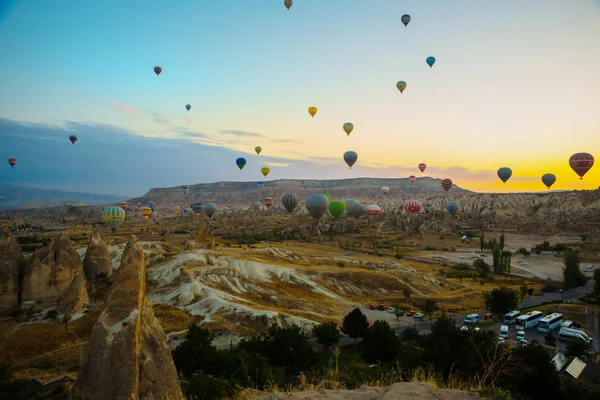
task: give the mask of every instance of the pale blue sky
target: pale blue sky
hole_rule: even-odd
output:
[[[231,154],[232,159],[217,159],[209,169],[199,158],[177,168],[200,171],[189,184],[226,179],[259,180],[259,167],[245,169],[241,179],[234,161],[260,144],[270,159],[273,179],[297,176],[312,178],[333,174],[330,162],[342,163],[333,175],[342,178],[361,176],[393,176],[424,161],[444,176],[471,190],[506,190],[494,176],[482,180],[478,170],[493,171],[504,165],[512,166],[516,177],[531,183],[511,187],[518,190],[538,189],[541,174],[552,171],[559,177],[554,188],[598,187],[600,166],[591,170],[581,184],[566,163],[572,152],[587,151],[600,157],[600,73],[600,6],[598,0],[457,0],[453,1],[335,0],[296,0],[289,12],[280,0],[196,1],[113,0],[93,1],[55,0],[50,1],[14,1],[0,9],[0,119],[65,126],[65,121],[111,125],[116,129],[145,137],[189,140],[213,146],[201,148]],[[167,177],[153,184],[138,175],[144,168],[132,168],[122,180],[136,195],[152,186],[169,186],[183,183],[171,178],[182,172],[166,165],[157,167]],[[68,157],[57,148],[58,154],[43,152],[29,162],[33,170],[56,168],[50,161]],[[95,150],[104,153],[109,163],[113,136],[94,129]],[[110,184],[103,175],[88,170],[88,182],[97,192],[110,191]],[[80,185],[46,178],[40,183],[21,176],[21,183],[60,184],[64,190],[81,190]],[[341,155],[349,149],[359,152],[359,162],[351,171],[344,167]],[[5,145],[0,146],[0,157],[28,158],[27,145],[21,145],[21,155]],[[355,130],[348,139],[341,127],[346,121],[354,122]],[[409,83],[403,95],[394,86],[399,79]],[[309,117],[306,109],[313,104],[320,109],[315,119]],[[313,166],[298,171],[296,160],[311,161]],[[405,12],[413,17],[406,29],[399,20]],[[424,62],[430,54],[437,58],[431,70]],[[161,64],[164,72],[157,78],[151,68]],[[139,160],[151,165],[154,160],[140,153]],[[75,150],[88,139],[82,131]],[[193,104],[190,113],[184,110],[185,103]],[[0,129],[0,142],[6,133]]]

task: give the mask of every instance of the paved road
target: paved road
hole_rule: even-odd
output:
[[[582,297],[588,292],[592,290],[592,283],[589,283],[583,287],[574,289],[560,293],[551,293],[526,299],[519,305],[520,309],[524,308],[531,307],[555,300],[574,301]],[[420,332],[426,331],[431,333],[431,326],[435,321],[435,319],[427,320],[427,316],[423,321],[416,321],[410,317],[402,317],[400,320],[400,325],[392,328],[395,333],[399,334],[404,330],[410,327],[415,327]],[[529,341],[535,339],[543,343],[545,334],[537,331],[537,329],[530,329],[526,331],[526,339]],[[345,335],[338,341],[337,347],[343,347],[354,344],[355,340]],[[380,319],[391,321],[392,316],[395,321],[393,314],[388,313],[387,309],[383,311],[377,311],[382,314]],[[465,315],[451,317],[457,322],[457,326],[463,326]],[[321,349],[322,347],[314,338],[308,341],[314,349]],[[509,340],[515,339],[516,335],[516,331],[513,327],[509,329]],[[499,333],[499,323],[488,329],[492,329]],[[558,347],[564,351],[564,344],[561,342],[557,342]],[[482,321],[484,312],[479,312]],[[373,316],[373,311],[369,309],[369,314]],[[369,318],[371,322],[375,318]],[[558,331],[554,331],[555,337]],[[359,338],[357,342],[362,341]]]

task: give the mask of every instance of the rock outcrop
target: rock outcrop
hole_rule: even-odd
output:
[[[82,312],[86,308],[90,301],[86,287],[86,281],[81,273],[77,273],[63,295],[59,299],[57,305],[57,311],[60,313],[71,317],[76,314]]]
[[[388,387],[369,387],[353,390],[321,390],[317,392],[311,391],[290,394],[284,393],[272,393],[263,395],[257,398],[257,400],[276,400],[283,399],[298,400],[302,399],[321,400],[391,400],[400,399],[423,400],[470,400],[481,399],[476,395],[457,390],[441,389],[437,389],[429,385],[415,382],[404,382],[394,384]]]
[[[96,280],[97,278],[102,276],[109,277],[112,275],[112,264],[107,245],[102,239],[98,233],[93,233],[90,239],[85,255],[83,266],[86,280],[92,282]]]
[[[56,304],[56,301],[63,295],[77,273],[83,274],[82,264],[78,255],[67,233],[63,232],[59,239],[51,244],[47,247],[39,250],[32,256],[23,276],[21,292],[22,292],[22,301],[33,301],[37,304],[45,304],[49,303]]]
[[[24,267],[25,259],[17,242],[7,229],[3,229],[0,233],[0,312],[5,312],[17,308],[20,304],[20,275]]]
[[[151,304],[146,297],[145,265],[143,249],[136,237],[132,237],[127,244],[122,259],[120,268],[106,299],[103,312],[94,326],[77,380],[70,395],[70,399],[167,399],[175,400],[184,399],[165,334],[154,315]]]

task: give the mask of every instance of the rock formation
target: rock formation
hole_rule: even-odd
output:
[[[17,241],[13,238],[7,228],[0,232],[0,312],[10,311],[20,305],[19,286],[19,278],[23,268],[25,260]]]
[[[81,262],[79,257],[67,233],[63,232],[59,239],[45,248],[39,250],[32,256],[28,265],[24,273],[22,284],[22,301],[33,301],[37,304],[51,303],[56,304],[56,301],[63,295],[77,273],[83,274]]]
[[[70,317],[83,311],[90,302],[86,286],[86,281],[81,273],[77,273],[63,295],[59,299],[57,305],[57,311],[62,314],[66,315]]]
[[[154,315],[151,304],[146,297],[145,263],[143,249],[136,237],[132,236],[126,246],[118,273],[107,296],[103,312],[94,326],[77,380],[71,393],[70,399],[167,399],[176,400],[183,399],[178,377],[166,339],[165,334]]]
[[[90,239],[84,259],[83,266],[86,280],[92,282],[101,276],[111,277],[112,273],[112,264],[107,246],[98,233],[93,233]]]

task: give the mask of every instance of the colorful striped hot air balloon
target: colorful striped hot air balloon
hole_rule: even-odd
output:
[[[127,202],[122,201],[124,202],[120,202],[119,201],[118,206],[124,209],[128,208],[127,207]]]
[[[569,160],[569,165],[577,174],[582,181],[584,175],[591,169],[594,164],[594,158],[591,154],[587,153],[576,153],[571,156]]]
[[[353,130],[354,128],[354,126],[351,122],[347,122],[343,124],[343,130],[347,133],[348,137]]]
[[[274,202],[273,198],[269,197],[267,197],[263,199],[263,204],[269,209],[273,206]]]
[[[452,180],[446,178],[442,180],[441,183],[442,188],[446,191],[449,191],[453,184]]]
[[[173,207],[173,211],[174,211],[176,215],[180,212],[180,206],[175,206]]]
[[[292,6],[293,4],[293,0],[284,0],[284,6],[289,10]]]
[[[410,177],[409,175],[409,179],[408,177],[410,183],[413,184],[416,180],[416,176],[412,175]]]
[[[145,220],[148,220],[153,213],[153,209],[151,207],[145,206],[146,207],[142,207],[141,212]]]
[[[160,75],[161,71],[162,73],[162,68],[159,66],[155,66],[154,69],[154,71],[157,76]]]
[[[367,216],[369,216],[373,217],[379,215],[381,211],[380,207],[378,205],[372,204],[373,205],[368,205],[366,208],[366,212]]]
[[[350,205],[357,202],[356,200],[352,199],[346,199],[348,200],[344,201],[344,206],[345,204],[346,209],[348,209]]]
[[[396,87],[397,85],[397,88],[402,94],[405,89],[406,89],[407,85],[408,84],[404,81],[398,81]]]
[[[420,212],[421,208],[421,203],[417,200],[407,200],[404,205],[404,207],[407,213],[412,214],[417,214]]]
[[[287,193],[283,195],[282,196],[281,201],[287,211],[291,214],[296,207],[298,203],[298,196],[293,193]]]
[[[387,195],[389,193],[390,189],[388,186],[385,186],[381,188],[381,192],[385,195]]]
[[[425,163],[420,163],[418,166],[419,170],[423,173],[426,168],[427,167]]]
[[[358,218],[364,214],[365,214],[365,208],[362,204],[358,202],[354,202],[347,207],[347,214],[353,217]]]
[[[106,223],[113,233],[125,219],[125,211],[121,207],[115,206],[109,206],[104,209],[102,213],[102,218]]]

